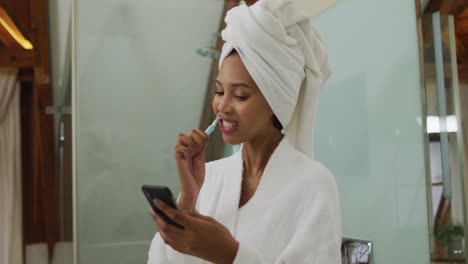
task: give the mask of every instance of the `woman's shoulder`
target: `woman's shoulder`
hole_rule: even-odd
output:
[[[324,164],[319,161],[306,156],[302,153],[297,156],[301,168],[300,170],[296,169],[298,180],[292,185],[297,194],[302,200],[303,209],[309,212],[311,207],[320,206],[329,208],[339,215],[339,191],[337,182],[335,177],[331,171]]]
[[[311,158],[307,156],[301,152],[297,151],[295,156],[295,162],[291,163],[292,169],[301,168],[298,171],[303,180],[316,187],[321,185],[322,187],[327,186],[331,187],[335,187],[336,183],[335,177],[331,171],[324,164],[317,160]]]

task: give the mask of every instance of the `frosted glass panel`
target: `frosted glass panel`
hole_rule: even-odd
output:
[[[156,227],[147,213],[148,207],[140,190],[142,184],[163,184],[178,192],[173,155],[176,134],[198,126],[212,60],[197,55],[196,50],[209,45],[213,35],[218,29],[224,1],[212,0],[163,1],[159,0],[76,0],[76,44],[75,79],[76,132],[77,248],[78,263],[144,263]],[[421,118],[419,67],[414,1],[361,0],[357,1],[339,1],[324,14],[314,20],[329,47],[333,73],[320,99],[315,142],[317,158],[328,166],[337,177],[341,195],[344,235],[374,241],[373,263],[429,263],[429,248],[422,130],[420,122]]]
[[[341,197],[342,217],[345,236],[364,238],[374,242],[373,263],[429,263],[429,247],[426,202],[426,188],[424,164],[423,131],[420,121],[421,115],[420,75],[415,5],[414,1],[361,0],[357,1],[340,1],[325,13],[314,20],[328,45],[333,73],[321,96],[319,103],[315,137],[316,157],[330,168],[337,178]]]
[[[166,184],[177,194],[178,183],[173,156],[173,149],[177,134],[198,126],[212,60],[199,56],[196,50],[209,44],[219,25],[223,1],[194,0],[190,1],[124,0],[78,0],[76,6],[76,133],[77,227],[78,263],[145,263],[150,242],[155,232],[155,226],[147,211],[148,206],[140,190],[142,184]]]

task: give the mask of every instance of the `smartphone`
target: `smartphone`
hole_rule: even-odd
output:
[[[147,185],[143,185],[142,190],[145,196],[151,207],[157,214],[163,218],[165,222],[175,226],[179,228],[184,229],[184,227],[176,222],[170,218],[155,206],[154,200],[158,199],[164,202],[171,207],[177,209],[175,202],[174,196],[169,188],[165,186]]]

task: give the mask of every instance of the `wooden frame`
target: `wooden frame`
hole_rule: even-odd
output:
[[[1,48],[0,50],[0,54],[2,54],[0,57],[0,67],[13,67],[17,68],[28,67],[33,67],[34,63],[34,55],[33,51],[29,50],[20,49],[20,48],[15,49],[5,48]]]
[[[53,256],[53,248],[59,237],[58,224],[58,206],[56,194],[56,179],[54,147],[54,127],[53,116],[46,114],[46,107],[52,104],[52,92],[49,75],[49,54],[48,18],[47,0],[0,0],[2,4],[14,5],[11,14],[22,17],[22,23],[29,23],[24,27],[31,29],[30,35],[35,50],[28,50],[18,47],[5,47],[0,49],[0,66],[19,67],[18,79],[21,83],[21,132],[22,150],[23,214],[23,250],[27,244],[47,242],[48,246],[49,256]]]
[[[433,0],[428,3],[428,4],[425,9],[424,12],[430,14],[438,11],[442,14],[449,14],[456,15],[460,13],[461,12],[466,0]]]

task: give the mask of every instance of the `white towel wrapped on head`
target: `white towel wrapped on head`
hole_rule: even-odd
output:
[[[245,66],[284,128],[284,132],[288,135],[295,147],[313,159],[313,130],[317,101],[320,91],[330,74],[330,69],[326,49],[317,30],[312,26],[310,20],[292,0],[261,0],[251,6],[241,5],[231,9],[225,19],[227,26],[222,32],[222,36],[225,41],[219,63],[220,68],[224,59],[235,49],[239,54]]]

